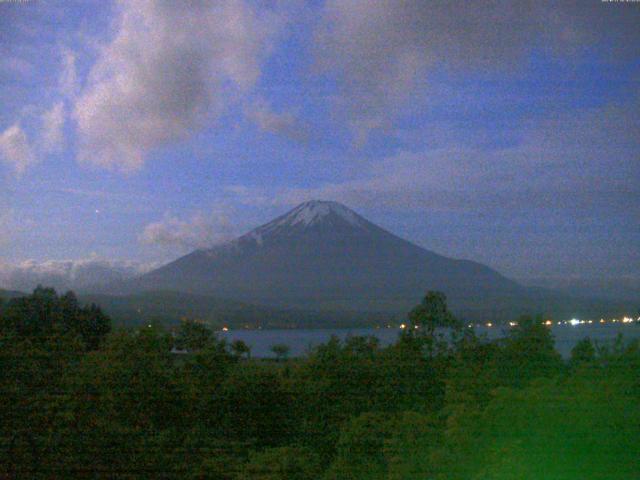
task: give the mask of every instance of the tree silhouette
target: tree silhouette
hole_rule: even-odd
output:
[[[436,328],[460,328],[460,323],[448,309],[446,297],[444,293],[436,291],[428,291],[421,303],[412,309],[408,314],[410,327],[421,329],[424,334],[429,335],[433,335]]]
[[[176,349],[185,349],[191,351],[198,351],[205,347],[212,337],[213,333],[203,322],[185,319],[181,321],[181,322],[176,333],[175,342]]]
[[[80,337],[88,350],[95,350],[111,330],[111,319],[96,305],[80,306],[75,294],[70,291],[59,297],[54,289],[38,286],[31,295],[12,299],[5,306],[0,323],[0,329],[6,332],[11,332],[21,338],[28,338],[32,341],[43,342],[46,338],[56,334],[66,334]]]
[[[271,347],[271,351],[275,354],[278,361],[285,360],[288,355],[290,351],[290,347],[288,345],[284,344],[276,344]]]
[[[246,355],[247,359],[251,357],[251,347],[242,340],[236,339],[231,344],[231,349],[237,357],[242,357]]]
[[[594,362],[596,355],[596,350],[592,342],[588,336],[576,344],[571,351],[571,357],[570,362],[573,367],[588,364]]]

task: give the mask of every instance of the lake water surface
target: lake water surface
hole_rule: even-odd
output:
[[[229,341],[242,340],[250,346],[254,357],[268,358],[274,356],[270,349],[274,344],[284,344],[290,347],[290,356],[302,356],[315,346],[326,342],[334,335],[343,340],[349,336],[373,336],[379,339],[382,346],[395,343],[401,330],[396,328],[354,328],[352,329],[285,329],[263,330],[233,330],[218,333],[221,338],[225,338]],[[622,334],[625,340],[640,338],[640,324],[611,323],[607,324],[555,325],[551,328],[556,344],[556,348],[563,357],[569,357],[571,350],[576,343],[586,337],[601,344],[612,342],[618,334]],[[503,337],[510,327],[497,326],[490,328],[483,326],[475,328],[476,334],[485,335],[489,340]]]

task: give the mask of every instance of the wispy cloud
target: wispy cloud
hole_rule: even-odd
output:
[[[298,115],[291,111],[275,112],[265,99],[259,99],[245,107],[245,113],[248,118],[254,122],[261,131],[283,136],[293,141],[305,144],[311,140],[312,136],[310,126],[300,119]]]
[[[612,106],[561,115],[526,123],[520,128],[520,142],[510,147],[489,149],[484,147],[462,146],[453,137],[438,148],[419,151],[402,151],[384,158],[371,160],[350,179],[335,181],[312,187],[257,191],[236,186],[228,190],[245,203],[268,205],[275,203],[291,205],[314,198],[339,200],[354,207],[395,209],[400,210],[457,212],[498,214],[505,211],[512,215],[533,212],[540,209],[582,215],[600,215],[604,212],[628,212],[639,204],[640,190],[635,179],[640,176],[640,164],[637,160],[637,152],[640,147],[640,111],[633,102],[626,107]]]
[[[79,80],[76,67],[76,55],[74,51],[64,46],[61,50],[61,65],[58,83],[58,87],[62,95],[67,98],[74,98],[79,89]]]
[[[614,8],[601,2],[576,3],[570,2],[524,1],[515,2],[506,0],[474,2],[427,2],[416,0],[393,2],[382,0],[329,0],[324,4],[321,22],[316,32],[316,57],[320,68],[336,76],[341,91],[337,104],[360,144],[373,129],[389,129],[399,113],[413,105],[429,103],[429,94],[434,72],[445,69],[455,76],[471,72],[500,73],[503,78],[522,72],[531,53],[544,51],[562,57],[566,63],[594,46],[609,52],[609,58],[633,58],[640,52],[640,31],[637,27],[640,17],[640,8]]]
[[[61,101],[53,105],[51,109],[45,112],[42,116],[42,148],[44,152],[55,153],[62,151],[64,143],[63,131],[65,120],[65,111],[63,102]]]

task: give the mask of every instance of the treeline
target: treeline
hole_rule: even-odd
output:
[[[160,478],[263,479],[621,479],[640,478],[640,350],[637,342],[601,348],[586,340],[577,345],[567,363],[556,353],[550,331],[533,318],[519,318],[519,326],[499,341],[487,342],[462,329],[447,310],[444,296],[432,292],[409,315],[410,329],[393,345],[382,349],[375,338],[353,337],[343,342],[333,339],[303,358],[277,361],[251,360],[240,344],[232,347],[217,338],[205,325],[185,321],[175,333],[156,326],[112,331],[108,319],[97,306],[79,307],[72,293],[59,296],[49,289],[37,289],[32,296],[11,300],[0,308],[0,478]],[[190,350],[188,355],[171,353],[174,347]],[[451,336],[440,333],[440,326],[447,326]]]
[[[201,319],[218,328],[225,326],[232,329],[253,328],[285,329],[294,328],[351,328],[381,326],[396,322],[392,314],[377,312],[337,311],[290,309],[251,304],[201,295],[168,291],[151,291],[127,295],[80,295],[80,303],[97,303],[109,314],[116,325],[135,327],[151,323],[161,323],[165,325],[177,325],[182,317]]]

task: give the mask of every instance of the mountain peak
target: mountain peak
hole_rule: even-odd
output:
[[[344,205],[334,201],[310,200],[299,205],[278,220],[284,225],[292,225],[310,226],[318,223],[330,215],[334,215],[351,225],[356,227],[363,226],[363,220],[354,212]]]
[[[241,239],[250,239],[261,244],[265,238],[284,235],[288,236],[295,232],[300,233],[312,229],[321,228],[333,231],[347,229],[354,230],[371,230],[371,224],[366,220],[344,205],[334,201],[311,200],[300,204],[285,214],[264,225],[259,227],[245,235]]]

